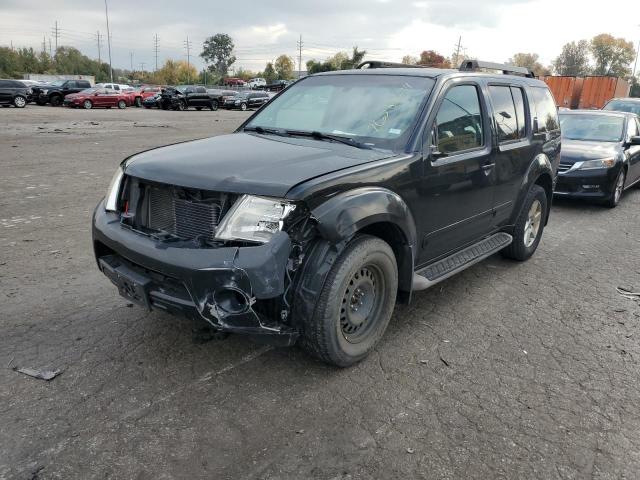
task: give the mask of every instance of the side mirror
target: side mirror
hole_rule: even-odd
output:
[[[95,91],[94,96],[99,96],[99,94],[100,93],[96,92]]]
[[[634,136],[630,137],[627,143],[629,145],[640,145],[640,136]]]
[[[446,156],[446,154],[440,151],[438,145],[438,136],[437,125],[434,125],[429,135],[429,154],[432,160],[436,160]]]

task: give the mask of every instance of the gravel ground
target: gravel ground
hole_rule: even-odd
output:
[[[256,345],[239,336],[203,344],[194,343],[191,322],[129,306],[95,266],[90,243],[90,216],[120,159],[145,148],[232,131],[248,115],[241,112],[166,112],[135,109],[82,111],[33,106],[0,110],[0,479],[127,479],[214,478],[218,479],[563,478],[639,478],[640,466],[640,305],[616,294],[616,286],[640,287],[640,190],[628,191],[617,209],[557,201],[537,255],[524,265],[493,257],[427,291],[418,293],[410,306],[398,306],[383,341],[366,361],[351,369],[337,370],[315,362],[297,348],[277,349]],[[16,367],[59,368],[64,372],[48,383],[13,371]]]

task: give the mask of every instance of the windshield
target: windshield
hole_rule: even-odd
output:
[[[407,140],[416,121],[416,117],[432,88],[435,81],[429,78],[413,76],[362,74],[352,75],[340,75],[312,76],[297,82],[264,107],[250,122],[247,127],[259,127],[286,130],[306,131],[345,136],[380,148],[397,149],[401,148]]]
[[[97,88],[87,88],[89,89],[82,90],[80,93],[85,95],[88,94],[94,93],[99,91],[99,89]]]
[[[603,108],[603,110],[614,111],[628,112],[640,115],[640,101],[630,101],[614,100],[606,104]]]
[[[624,117],[619,116],[596,114],[560,114],[560,118],[562,137],[571,140],[613,142],[618,142],[622,139],[624,123]]]
[[[55,86],[61,86],[67,81],[65,80],[57,80],[52,82],[48,85]]]

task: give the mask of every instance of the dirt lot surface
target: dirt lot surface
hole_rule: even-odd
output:
[[[219,479],[608,478],[640,478],[640,305],[616,294],[616,286],[640,287],[640,190],[629,191],[615,210],[575,203],[557,203],[537,254],[524,265],[493,257],[426,292],[418,293],[411,305],[397,308],[385,338],[367,360],[352,369],[338,370],[315,362],[297,348],[277,349],[256,345],[237,335],[220,342],[194,343],[191,322],[129,306],[94,265],[90,237],[90,215],[120,160],[138,151],[163,144],[230,132],[247,116],[241,112],[166,112],[137,109],[80,111],[32,106],[0,110],[0,479]],[[57,368],[64,372],[48,383],[17,372],[12,367]]]

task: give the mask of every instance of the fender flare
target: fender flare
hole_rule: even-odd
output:
[[[547,176],[551,187],[547,193],[547,201],[549,206],[545,220],[545,225],[548,221],[555,183],[555,177],[552,165],[550,160],[546,154],[540,152],[533,160],[529,166],[525,176],[523,178],[518,195],[517,202],[518,208],[514,209],[512,218],[510,220],[510,224],[513,225],[520,214],[525,199],[533,185],[537,183],[541,177]]]

